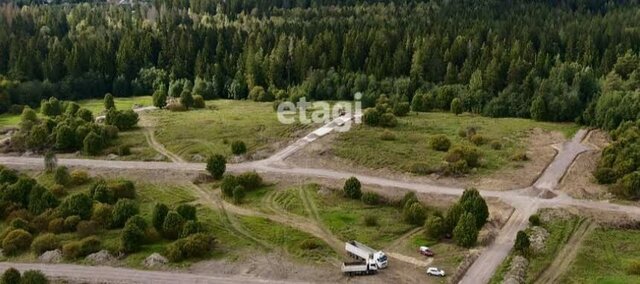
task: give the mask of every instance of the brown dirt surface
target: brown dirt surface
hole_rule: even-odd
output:
[[[574,198],[587,199],[608,199],[612,196],[608,192],[606,186],[597,183],[593,174],[600,159],[602,150],[610,143],[610,139],[606,132],[599,130],[592,130],[584,140],[585,144],[589,145],[593,149],[583,153],[578,156],[562,180],[559,189]]]
[[[471,176],[456,178],[438,176],[438,175],[421,176],[384,169],[371,169],[360,166],[348,160],[340,158],[332,154],[332,146],[337,134],[333,133],[319,139],[287,158],[286,161],[289,165],[310,168],[322,168],[340,171],[347,171],[360,174],[378,176],[397,180],[423,182],[431,184],[455,187],[475,187],[479,189],[496,190],[506,190],[530,186],[553,159],[557,151],[551,146],[567,141],[562,133],[547,131],[537,128],[530,130],[526,139],[528,161],[509,165],[486,176]]]

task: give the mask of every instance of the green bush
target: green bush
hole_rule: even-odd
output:
[[[176,208],[176,212],[182,216],[185,220],[197,220],[196,212],[196,208],[192,205],[186,204],[181,204]]]
[[[90,236],[78,241],[72,241],[67,243],[63,245],[63,256],[67,259],[71,259],[69,260],[80,258],[99,251],[101,248],[101,243],[99,239],[94,236]]]
[[[244,142],[242,141],[233,141],[231,145],[231,149],[233,154],[236,155],[241,155],[247,152],[247,148]]]
[[[80,216],[75,215],[67,217],[64,221],[64,230],[67,232],[72,232],[76,231],[76,228],[78,224],[81,220]]]
[[[162,231],[162,227],[166,216],[169,211],[169,207],[164,204],[160,203],[156,203],[153,210],[152,215],[152,224],[154,228],[158,231]]]
[[[122,227],[129,218],[139,213],[138,205],[135,201],[128,199],[119,199],[113,208],[111,223],[111,227],[118,228]]]
[[[193,220],[189,220],[184,224],[183,229],[180,236],[182,238],[184,238],[197,233],[201,233],[204,232],[204,228],[202,224],[198,222]]]
[[[376,205],[380,203],[382,198],[381,197],[381,196],[373,192],[366,192],[364,193],[363,193],[361,198],[362,202],[368,205]]]
[[[127,198],[128,199],[135,199],[136,195],[136,191],[134,183],[128,180],[120,180],[113,182],[109,183],[108,187],[112,192],[115,199]]]
[[[360,199],[362,194],[361,189],[361,184],[357,178],[355,177],[350,177],[350,178],[346,180],[344,185],[343,190],[346,196],[352,199]]]
[[[145,241],[145,233],[144,229],[136,222],[134,218],[130,218],[126,223],[120,235],[120,249],[124,252],[129,253],[133,252],[138,251],[140,247]],[[144,222],[144,220],[141,221]]]
[[[640,275],[640,260],[632,260],[627,267],[627,274],[632,275]]]
[[[54,181],[58,184],[64,185],[68,185],[70,183],[71,179],[69,172],[67,168],[63,166],[60,166],[56,168],[54,175]]]
[[[322,243],[321,243],[314,239],[304,239],[299,245],[300,249],[305,250],[314,250],[319,248],[322,247]]]
[[[0,284],[16,284],[21,283],[21,276],[20,272],[16,269],[12,267],[11,267],[6,270],[5,270],[0,279]]]
[[[611,184],[615,182],[618,178],[616,171],[615,172],[612,168],[604,167],[599,167],[595,170],[594,174],[594,178],[595,177],[599,184]]]
[[[378,226],[378,218],[376,215],[372,214],[368,214],[364,216],[364,224],[369,227]]]
[[[97,203],[94,207],[91,218],[92,221],[97,222],[95,223],[103,228],[107,228],[111,225],[112,221],[112,219],[113,209],[111,205],[102,203]]]
[[[419,202],[414,202],[407,204],[403,210],[403,217],[406,222],[413,225],[420,226],[424,225],[426,216],[426,211],[423,205]]]
[[[97,222],[93,221],[80,221],[76,227],[76,231],[80,236],[85,237],[96,234],[97,230],[98,230],[98,226]]]
[[[37,270],[28,270],[23,273],[22,278],[20,283],[23,284],[48,284],[49,282],[45,275],[41,272]]]
[[[29,231],[30,227],[28,222],[27,221],[19,217],[14,219],[10,222],[10,227],[16,229],[22,229],[28,231]]]
[[[48,231],[54,233],[59,234],[64,232],[64,219],[62,218],[54,218],[56,219],[51,220],[48,225]]]
[[[38,236],[34,239],[31,245],[32,251],[38,255],[39,255],[47,251],[54,250],[60,247],[60,241],[57,236],[51,233],[46,233]]]
[[[449,150],[445,156],[445,160],[450,163],[455,163],[461,160],[466,161],[467,165],[472,168],[478,167],[480,161],[481,155],[480,151],[476,148],[471,146],[458,144],[449,149]]]
[[[434,240],[438,240],[444,235],[445,231],[444,224],[444,220],[439,216],[432,215],[427,218],[427,219],[424,226],[425,230],[425,234],[427,238]]]
[[[183,230],[183,226],[185,222],[184,218],[181,215],[174,211],[169,211],[166,216],[163,225],[162,230],[163,236],[169,239],[177,239],[182,231]]]
[[[233,191],[239,184],[236,177],[232,175],[225,175],[221,183],[221,190],[224,196],[225,196],[229,198],[233,197]]]
[[[386,141],[392,141],[396,139],[396,137],[394,133],[386,129],[381,133],[380,138],[381,140]]]
[[[529,158],[526,153],[527,152],[518,152],[514,154],[510,157],[510,160],[515,161],[528,161],[529,159]]]
[[[58,208],[59,213],[64,217],[75,215],[79,216],[83,219],[88,219],[91,215],[93,203],[92,199],[84,193],[78,193],[68,197],[62,202]]]
[[[239,185],[235,187],[233,191],[233,202],[236,204],[240,204],[246,194],[246,190],[245,189],[242,185]]]
[[[200,109],[202,109],[206,107],[205,101],[203,97],[200,95],[196,95],[194,96],[193,97],[193,108]]]
[[[197,233],[185,238],[178,240],[167,247],[166,254],[170,261],[177,262],[186,259],[190,258],[201,257],[209,253],[213,249],[214,243],[214,239],[210,235],[202,233]]]
[[[427,175],[436,172],[432,167],[425,163],[420,162],[416,162],[412,164],[411,165],[409,171],[412,173],[419,175]]]
[[[220,179],[223,175],[226,170],[226,158],[221,155],[217,154],[208,158],[207,163],[206,170],[216,179]]]
[[[74,185],[81,185],[86,183],[90,181],[90,177],[86,171],[79,170],[75,170],[70,173],[71,183]]]
[[[534,214],[530,216],[529,219],[528,219],[531,226],[539,226],[541,225],[541,221],[539,216],[538,214]]]
[[[503,146],[501,142],[497,140],[492,140],[494,141],[491,141],[490,145],[492,149],[497,150],[501,150]]]
[[[527,256],[529,252],[530,247],[530,243],[529,236],[523,231],[518,231],[515,242],[514,249],[518,254],[525,256]]]
[[[469,168],[466,161],[464,160],[459,160],[455,162],[450,162],[446,164],[443,168],[443,174],[447,176],[461,176],[469,172]]]
[[[471,137],[470,136],[470,141],[474,144],[478,146],[483,145],[487,142],[486,141],[485,137],[480,134],[476,134]]]
[[[257,189],[263,185],[263,181],[261,176],[256,172],[254,171],[250,171],[252,172],[246,172],[241,174],[236,177],[237,183],[242,186],[245,190],[250,191]]]
[[[477,241],[478,233],[476,226],[475,219],[471,213],[466,212],[461,215],[459,220],[453,231],[453,237],[456,244],[462,247],[469,248],[475,245]]]
[[[127,156],[131,155],[131,147],[128,145],[120,145],[117,149],[117,155],[120,156]]]
[[[33,239],[30,233],[22,229],[16,229],[9,232],[2,242],[3,254],[8,255],[14,255],[21,251],[29,248]]]
[[[445,152],[448,151],[451,146],[451,142],[447,136],[443,134],[439,134],[441,135],[436,135],[430,138],[430,145],[433,150]]]

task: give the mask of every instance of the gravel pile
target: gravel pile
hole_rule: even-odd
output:
[[[153,253],[143,261],[143,265],[146,267],[150,268],[155,267],[162,266],[168,263],[168,259],[158,253]]]
[[[530,228],[529,238],[531,246],[531,247],[534,253],[538,253],[543,251],[545,248],[546,240],[547,240],[549,236],[549,232],[545,229],[542,227],[538,226],[534,226]]]
[[[527,259],[522,256],[516,256],[512,259],[509,270],[505,275],[502,283],[509,284],[516,284],[525,283],[526,275],[526,271],[529,263]]]
[[[98,252],[89,255],[84,259],[91,262],[94,264],[105,264],[113,262],[117,259],[106,250],[102,250]]]
[[[61,250],[57,249],[55,250],[47,251],[38,257],[39,261],[43,263],[58,263],[62,261],[62,254]]]

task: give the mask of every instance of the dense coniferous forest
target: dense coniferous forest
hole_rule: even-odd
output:
[[[637,54],[640,41],[640,7],[633,1],[380,1],[160,1],[130,5],[85,4],[65,5],[27,5],[3,4],[0,15],[0,72],[4,77],[0,90],[0,112],[10,111],[13,105],[38,105],[42,99],[52,96],[65,100],[100,97],[109,91],[116,96],[147,95],[164,86],[170,95],[188,80],[195,83],[197,89],[206,99],[223,98],[267,100],[306,97],[311,100],[348,99],[357,91],[364,92],[364,105],[372,105],[382,93],[396,101],[413,101],[414,110],[449,109],[451,99],[458,97],[465,110],[495,117],[512,116],[551,121],[575,121],[613,128],[620,122],[595,117],[597,98],[612,88],[624,92],[634,92],[639,79]],[[622,91],[616,85],[618,81],[628,81]]]

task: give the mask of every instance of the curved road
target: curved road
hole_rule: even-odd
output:
[[[516,209],[500,231],[494,242],[485,250],[469,269],[460,283],[487,283],[512,248],[517,231],[524,229],[528,223],[528,217],[540,208],[574,206],[597,210],[617,212],[640,217],[640,208],[595,201],[577,200],[561,193],[551,199],[543,199],[529,193],[538,191],[555,190],[567,170],[578,155],[589,148],[581,143],[588,131],[580,130],[573,139],[557,147],[558,153],[552,162],[545,170],[531,188],[509,191],[479,191],[483,196],[499,198]],[[296,168],[287,166],[284,160],[289,156],[315,140],[331,132],[349,118],[341,117],[325,125],[268,158],[264,160],[227,165],[227,171],[238,172],[254,170],[258,172],[343,180],[354,175],[364,184],[411,190],[415,192],[451,195],[460,195],[464,189],[395,180],[346,172],[312,168]],[[67,166],[100,169],[133,170],[158,170],[184,172],[199,172],[205,170],[205,163],[187,163],[89,160],[85,159],[59,159],[58,164]],[[251,283],[262,283],[274,281],[228,276],[215,277],[181,273],[144,271],[116,268],[107,269],[120,269],[117,274],[132,281],[136,281],[136,275],[144,282],[182,282]],[[54,277],[76,277],[75,271],[86,271],[89,275],[96,271],[95,267],[34,264],[12,264],[10,266],[23,267],[33,267],[28,269],[38,269]],[[0,164],[17,167],[39,169],[44,167],[43,158],[16,157],[2,156],[0,160]],[[119,282],[108,275],[96,274],[91,282]]]

